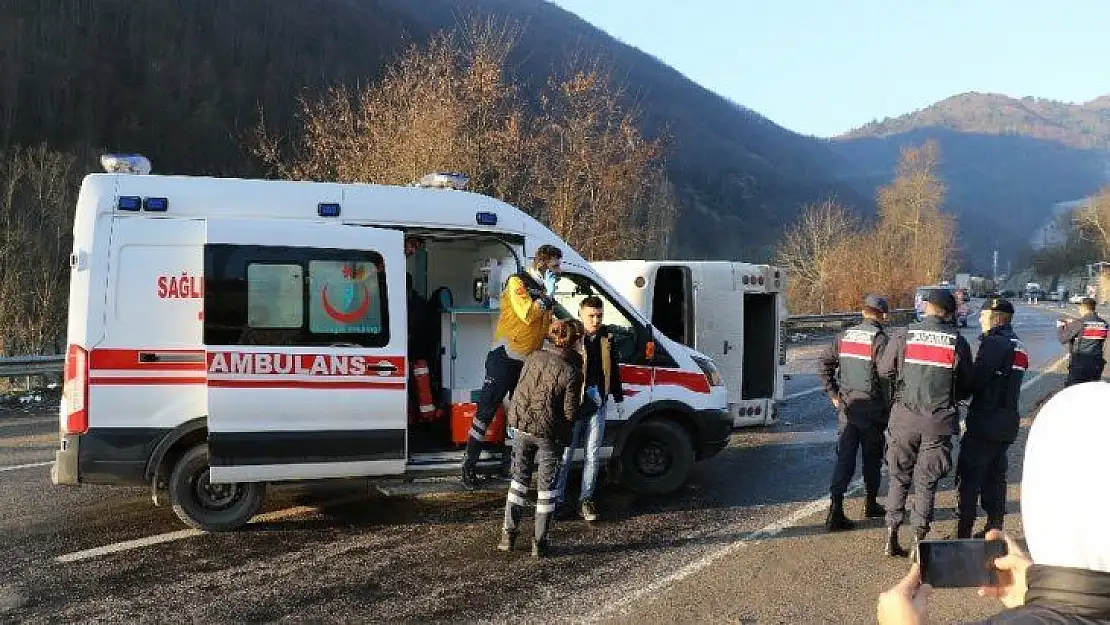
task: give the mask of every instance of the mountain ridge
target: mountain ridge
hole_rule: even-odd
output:
[[[1110,93],[1080,104],[1030,96],[1019,98],[1000,93],[972,91],[953,95],[928,106],[902,115],[872,122],[838,135],[834,140],[891,136],[922,128],[947,128],[963,132],[992,135],[1014,134],[1055,140],[1077,148],[1110,148]]]

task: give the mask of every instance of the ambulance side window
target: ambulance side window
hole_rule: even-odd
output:
[[[369,347],[385,347],[389,342],[386,282],[383,256],[373,251],[263,246],[209,245],[205,249],[205,284],[204,341],[209,345],[325,346],[339,343]]]
[[[303,269],[300,265],[251,263],[247,268],[247,326],[251,328],[266,329],[299,329],[303,324],[303,312],[304,288]]]

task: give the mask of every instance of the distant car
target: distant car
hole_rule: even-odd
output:
[[[1074,294],[1069,298],[1069,302],[1073,304],[1079,304],[1086,296],[1081,293],[1079,294]]]
[[[1053,301],[1056,302],[1061,301],[1062,297],[1062,293],[1055,291],[1051,291],[1047,293],[1045,298],[1049,301]]]

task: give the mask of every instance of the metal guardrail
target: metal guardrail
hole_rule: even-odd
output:
[[[64,362],[64,355],[51,355],[47,356],[25,356],[5,358],[0,358],[0,378],[48,374],[59,374],[63,372]]]
[[[861,313],[856,312],[850,313],[836,313],[812,315],[791,315],[784,320],[784,329],[789,330],[842,328],[860,322],[862,318]],[[912,319],[915,313],[915,309],[897,309],[889,311],[889,322],[895,324],[905,323]]]

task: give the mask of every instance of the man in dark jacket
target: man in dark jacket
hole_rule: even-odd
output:
[[[1110,329],[1110,325],[1096,314],[1096,301],[1091,298],[1084,298],[1079,305],[1080,318],[1067,323],[1058,321],[1059,342],[1069,345],[1070,361],[1066,386],[1092,381],[1097,381],[1101,378],[1105,363],[1104,351]]]
[[[916,501],[909,516],[918,542],[926,537],[933,519],[935,497],[938,483],[952,469],[951,438],[959,432],[957,403],[970,395],[972,357],[968,343],[948,319],[956,312],[955,297],[946,289],[934,289],[927,295],[923,320],[892,336],[880,360],[877,370],[879,376],[894,381],[894,400],[887,432],[887,460],[890,478],[886,508],[888,531],[885,552],[891,556],[904,556],[908,554],[899,544],[898,531],[906,516],[906,503],[912,482]]]
[[[973,367],[972,391],[973,395],[966,421],[966,431],[961,441],[956,477],[958,493],[958,512],[957,539],[971,538],[980,500],[987,515],[987,523],[982,535],[991,529],[1002,529],[1005,514],[1006,492],[1007,450],[1016,438],[1020,421],[1018,405],[1023,376],[1029,365],[1028,354],[1011,326],[1014,308],[1008,300],[994,297],[985,304],[980,314],[980,326],[983,331]]]
[[[884,434],[889,416],[889,384],[877,375],[876,365],[889,340],[881,324],[889,310],[887,300],[874,295],[865,297],[862,313],[864,322],[844,331],[819,357],[820,368],[819,373],[825,390],[838,413],[837,460],[830,488],[831,504],[826,523],[826,531],[850,530],[855,526],[844,514],[843,504],[844,496],[855,470],[857,450],[862,448],[863,475],[866,491],[865,516],[869,518],[883,517],[886,511],[876,500],[880,484]]]
[[[602,324],[604,313],[604,303],[598,296],[590,296],[583,299],[579,306],[579,316],[585,331],[579,350],[584,362],[584,403],[592,408],[589,413],[575,423],[569,444],[564,453],[556,485],[559,506],[563,504],[574,452],[580,442],[584,441],[584,463],[580,495],[580,511],[583,519],[592,522],[598,519],[594,493],[600,466],[600,450],[603,442],[607,415],[607,401],[611,394],[619,417],[622,410],[623,393],[619,374],[617,352],[608,328]]]
[[[528,356],[525,360],[508,415],[508,426],[513,429],[511,481],[507,495],[502,538],[497,549],[504,551],[512,550],[526,502],[534,465],[538,468],[535,522],[532,557],[542,557],[547,551],[549,530],[556,506],[557,493],[554,488],[558,464],[580,406],[582,391],[581,361],[575,347],[581,335],[575,321],[556,320],[552,323],[548,332],[548,344]]]

